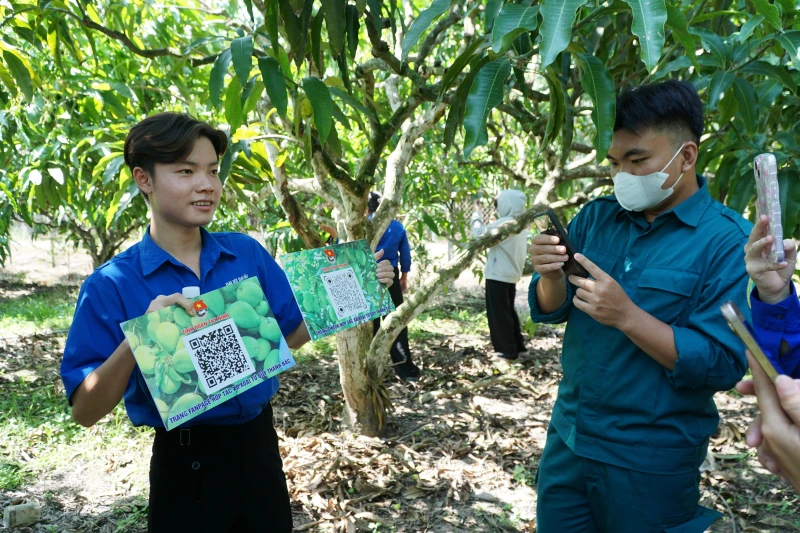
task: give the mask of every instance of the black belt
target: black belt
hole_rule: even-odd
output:
[[[213,441],[218,443],[226,441],[237,441],[250,432],[255,425],[266,424],[272,425],[273,416],[271,403],[268,403],[261,413],[253,419],[241,424],[223,425],[213,425],[201,424],[185,428],[179,428],[169,431],[162,427],[155,428],[156,436],[159,440],[166,441],[167,446],[190,446],[193,442],[197,444],[206,443]]]

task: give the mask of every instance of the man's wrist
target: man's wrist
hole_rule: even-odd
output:
[[[646,314],[641,308],[631,301],[626,309],[619,313],[617,323],[613,325],[615,327],[627,335],[639,324],[642,323],[642,314]]]
[[[766,304],[773,305],[777,304],[781,302],[790,296],[792,292],[792,281],[790,280],[782,290],[778,293],[774,295],[759,289],[758,294],[758,299],[762,302]]]

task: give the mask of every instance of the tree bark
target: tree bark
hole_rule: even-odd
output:
[[[385,414],[389,407],[388,397],[382,384],[382,376],[374,376],[367,371],[366,358],[373,335],[373,324],[369,322],[336,334],[338,359],[340,370],[340,381],[345,398],[344,413],[345,422],[354,432],[373,437],[381,435],[385,426],[386,418]]]

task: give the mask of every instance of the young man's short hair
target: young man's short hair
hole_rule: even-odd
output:
[[[181,162],[191,153],[198,138],[206,137],[213,145],[218,157],[222,156],[227,149],[228,142],[225,133],[187,114],[166,112],[151,116],[134,125],[127,135],[124,146],[124,160],[133,173],[133,168],[140,167],[152,178],[155,164],[173,164]]]
[[[374,213],[378,208],[380,204],[381,200],[381,195],[376,192],[370,192],[367,205],[369,213]]]
[[[687,82],[674,80],[645,85],[624,92],[617,97],[615,131],[623,129],[639,134],[648,129],[652,129],[669,134],[677,144],[692,140],[699,145],[704,128],[703,106],[695,88]]]

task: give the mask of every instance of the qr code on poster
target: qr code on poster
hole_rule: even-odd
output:
[[[352,267],[330,272],[321,274],[321,276],[330,301],[339,320],[352,316],[358,313],[368,311],[369,306],[364,296],[363,291],[359,283]]]
[[[207,394],[212,394],[254,373],[255,368],[247,352],[233,319],[227,319],[191,334],[185,336],[184,341],[188,352],[197,370],[199,383]]]

